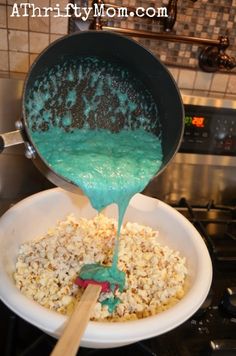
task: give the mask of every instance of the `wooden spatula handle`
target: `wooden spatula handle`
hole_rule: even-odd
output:
[[[90,284],[85,290],[80,301],[77,305],[66,326],[62,335],[58,341],[54,349],[51,354],[51,356],[75,356],[78,350],[81,338],[84,332],[89,321],[91,312],[98,298],[99,294],[101,290],[101,286]]]

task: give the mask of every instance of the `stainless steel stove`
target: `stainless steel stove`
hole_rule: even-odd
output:
[[[173,356],[236,355],[236,102],[232,101],[214,100],[183,95],[186,111],[184,140],[179,152],[164,172],[148,186],[144,193],[165,201],[186,216],[199,231],[209,250],[213,265],[213,280],[210,292],[202,306],[193,317],[177,328],[161,336],[121,348],[104,350],[96,350],[83,348],[79,349],[79,355],[144,355]],[[10,205],[28,195],[51,186],[40,173],[33,169],[31,162],[25,159],[23,152],[10,152],[0,155],[0,214],[4,212]],[[55,343],[55,340],[21,319],[0,303],[0,355],[7,356],[26,356],[49,355]],[[4,108],[4,101],[1,102],[0,120],[5,120],[12,121],[7,130],[14,129],[14,122],[20,114],[20,103],[13,98],[10,107],[19,108],[12,113]],[[23,82],[15,81],[6,84],[12,93],[18,93]],[[7,95],[0,80],[0,99]],[[14,165],[19,159],[21,163]]]

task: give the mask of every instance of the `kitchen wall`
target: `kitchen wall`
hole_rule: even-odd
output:
[[[24,77],[35,58],[48,44],[67,33],[68,29],[67,18],[57,18],[52,15],[48,17],[10,17],[14,2],[20,3],[22,1],[0,0],[0,76]],[[201,47],[189,44],[153,41],[142,39],[138,40],[152,50],[170,69],[180,88],[191,94],[199,94],[236,99],[236,69],[230,72],[209,74],[199,70],[197,58]],[[194,2],[187,0],[183,0],[178,2],[178,10],[177,21],[174,28],[174,33],[181,35],[215,39],[220,35],[229,34],[231,45],[226,53],[236,56],[236,0],[198,0]],[[143,30],[162,31],[162,25],[160,21],[138,19],[116,21],[115,25]],[[147,0],[134,0],[118,1],[112,0],[108,3],[115,3],[119,5],[142,6],[146,7],[154,5]],[[68,1],[44,0],[33,0],[30,2],[40,7],[47,6],[55,6],[58,2],[63,9]],[[155,1],[155,6],[161,6],[167,2],[167,0]]]
[[[39,53],[52,42],[58,38],[66,34],[68,30],[68,18],[56,18],[52,15],[48,17],[9,17],[12,12],[12,7],[15,1],[18,4],[25,1],[0,0],[0,75],[6,75],[10,70],[10,75],[16,77],[22,77],[28,70],[30,66]],[[55,6],[59,1],[53,0],[34,0],[31,2],[40,7],[47,6]],[[61,6],[65,6],[68,1],[60,1],[60,2]]]

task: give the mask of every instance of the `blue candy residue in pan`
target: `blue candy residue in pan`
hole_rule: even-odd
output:
[[[141,128],[158,136],[161,134],[161,127],[158,114],[158,110],[151,94],[145,87],[141,80],[138,79],[134,72],[114,62],[111,62],[94,56],[73,58],[64,56],[55,64],[41,71],[33,84],[27,89],[25,102],[27,122],[31,133],[37,131],[47,131],[49,128],[58,127],[68,132],[73,131],[74,128],[97,129],[97,128],[108,129],[113,132],[118,132],[122,129],[137,129]]]

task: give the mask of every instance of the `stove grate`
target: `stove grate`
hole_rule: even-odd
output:
[[[199,206],[191,205],[187,199],[181,198],[178,205],[174,207],[188,218],[188,219],[200,233],[205,242],[212,259],[222,263],[236,263],[236,208],[233,206],[229,206],[215,205],[213,201],[209,201],[205,206]]]

